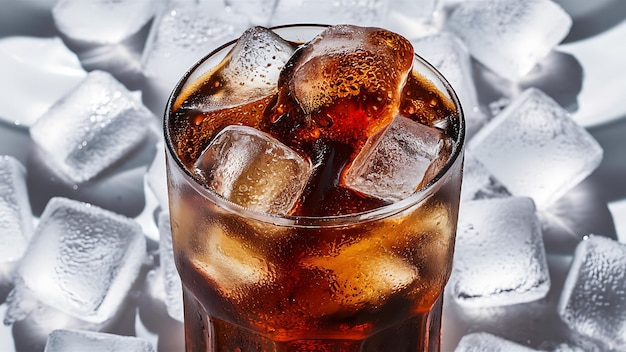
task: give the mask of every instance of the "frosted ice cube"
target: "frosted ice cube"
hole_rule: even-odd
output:
[[[220,132],[203,152],[195,164],[195,170],[204,180],[207,186],[223,197],[237,204],[256,211],[277,214],[286,214],[295,204],[307,183],[312,171],[312,165],[310,161],[304,158],[274,138],[253,128],[245,126],[232,125],[227,127]]]
[[[162,0],[91,0],[87,1],[79,0],[58,0],[52,10],[52,16],[57,28],[69,38],[90,43],[107,44],[118,43],[138,32],[154,15]]]
[[[463,181],[461,191],[461,202],[489,198],[502,198],[511,196],[510,192],[496,179],[489,172],[481,162],[473,156],[471,152],[466,152],[464,161],[463,174]]]
[[[477,130],[481,128],[486,122],[486,117],[481,110],[479,105],[476,88],[472,74],[472,68],[470,56],[465,46],[454,34],[445,31],[436,34],[419,38],[412,41],[416,53],[425,59],[439,70],[448,81],[456,93],[462,106],[466,122],[467,136],[467,141],[471,138]]]
[[[598,142],[582,127],[572,120],[568,113],[546,94],[536,88],[529,88],[521,94],[497,116],[475,135],[468,145],[468,149],[513,195],[531,197],[539,208],[544,208],[564,194],[589,175],[601,162],[603,151]]]
[[[407,118],[396,117],[381,137],[374,142],[370,141],[357,156],[344,177],[346,186],[361,193],[385,200],[394,201],[400,200],[412,194],[422,185],[430,180],[443,164],[437,161],[441,158],[445,159],[446,153],[442,152],[444,143],[442,131],[436,128],[423,125]]]
[[[619,242],[626,243],[626,199],[610,202],[608,204],[608,208],[610,212],[613,219],[614,225],[616,230],[617,238]]]
[[[488,333],[482,332],[472,333],[466,335],[461,339],[454,352],[538,352],[536,350]]]
[[[494,306],[514,304],[533,301],[544,297],[549,290],[550,281],[540,225],[532,199],[519,197],[479,200],[462,203],[459,215],[459,224],[451,283],[452,295],[459,304],[470,306]]]
[[[155,352],[154,347],[149,342],[137,337],[131,336],[123,336],[106,333],[75,330],[58,329],[51,332],[47,340],[44,352],[80,352],[84,351],[99,352],[113,352],[117,351],[138,352]]]
[[[274,13],[270,21],[271,26],[284,24],[299,23],[313,23],[336,24],[348,23],[356,25],[367,26],[379,26],[383,24],[389,9],[389,0],[326,0],[322,1],[316,0],[278,0],[276,6]]]
[[[177,2],[168,6],[156,18],[153,24],[143,52],[142,61],[145,75],[171,84],[176,83],[191,66],[201,58],[228,41],[236,39],[250,25],[246,17],[225,10],[222,2],[218,0],[195,2]]]
[[[169,216],[168,212],[162,212],[159,216],[158,223],[160,238],[159,243],[160,265],[164,276],[165,302],[168,314],[173,318],[183,322],[183,316],[182,284],[175,265]]]
[[[31,211],[26,183],[26,171],[22,164],[16,159],[10,156],[0,156],[0,265],[3,266],[9,264],[13,265],[20,260],[25,251],[33,231],[33,218]]]
[[[76,55],[69,50],[59,38],[10,37],[0,39],[0,74],[3,78],[0,82],[0,118],[12,123],[28,126],[32,124],[55,102],[77,86],[84,79],[87,74],[83,69]]]
[[[294,46],[283,39],[273,32],[263,27],[254,27],[245,31],[237,41],[235,45],[223,60],[213,77],[206,85],[216,87],[211,95],[206,95],[189,105],[189,109],[197,109],[204,112],[243,105],[269,96],[277,92],[278,79],[281,71],[295,50]],[[182,96],[176,101],[181,101],[186,97]]]
[[[224,0],[225,4],[230,7],[234,11],[239,12],[248,17],[253,25],[259,25],[266,26],[274,12],[277,0]]]
[[[132,220],[93,205],[55,196],[46,205],[29,246],[16,271],[15,288],[15,295],[22,297],[30,297],[69,315],[90,323],[104,323],[116,315],[136,278],[146,255],[146,241],[139,225]],[[32,302],[15,300],[7,313],[9,320],[27,306],[33,306]]]
[[[458,5],[450,15],[446,22],[448,28],[461,38],[466,44],[472,56],[499,75],[515,81],[527,73],[558,44],[562,41],[569,32],[572,25],[572,19],[559,5],[550,0],[529,0],[525,1],[507,0],[480,0],[476,1],[466,1]]]
[[[626,245],[605,237],[591,235],[577,246],[572,263],[563,288],[557,309],[562,320],[572,329],[581,334],[603,342],[611,349],[620,350],[626,349],[626,270]]]
[[[90,179],[121,158],[144,138],[149,122],[155,119],[152,113],[114,77],[103,71],[92,71],[76,89],[58,101],[29,129],[31,137],[47,154],[52,162],[61,173],[75,182],[82,182]]]

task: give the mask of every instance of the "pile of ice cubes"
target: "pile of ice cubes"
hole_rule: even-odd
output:
[[[401,0],[341,1],[281,0],[105,0],[99,1],[59,0],[43,10],[50,11],[54,25],[52,38],[13,36],[0,38],[0,117],[10,131],[33,148],[0,158],[0,291],[6,323],[12,323],[16,349],[29,351],[112,350],[152,351],[158,346],[167,351],[168,340],[182,341],[155,327],[150,310],[162,310],[178,329],[182,320],[181,284],[174,267],[165,182],[164,146],[160,132],[160,118],[165,101],[175,82],[200,58],[253,25],[277,25],[296,22],[333,24],[340,23],[387,27],[409,38],[418,53],[440,70],[455,88],[463,107],[468,129],[465,168],[455,262],[447,293],[449,303],[461,318],[488,314],[495,319],[508,312],[532,319],[557,319],[559,337],[530,347],[523,336],[511,341],[487,332],[471,331],[459,343],[456,351],[626,350],[626,245],[598,234],[585,236],[560,268],[568,273],[560,291],[553,293],[553,269],[541,235],[552,205],[594,171],[602,159],[603,150],[586,130],[571,119],[569,111],[535,86],[487,102],[478,98],[477,71],[491,78],[492,90],[499,92],[501,84],[514,85],[532,72],[537,75],[542,62],[567,35],[572,23],[570,16],[551,0]],[[615,218],[626,218],[626,200],[608,205]],[[123,198],[129,188],[143,188],[143,200]],[[119,187],[116,202],[103,195],[112,186]],[[42,195],[32,193],[39,183],[53,186]],[[626,236],[622,221],[616,230],[622,241]],[[139,202],[142,210],[116,204]],[[29,155],[39,155],[36,166]],[[146,296],[157,303],[145,304]]]

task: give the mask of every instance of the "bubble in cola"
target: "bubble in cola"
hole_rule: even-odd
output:
[[[261,28],[250,29],[210,71],[196,74],[173,95],[165,126],[169,139],[168,176],[173,251],[183,286],[187,351],[221,350],[315,351],[360,351],[439,350],[442,293],[450,274],[459,203],[461,157],[456,158],[462,133],[461,114],[450,93],[414,68],[416,58],[410,42],[401,36],[383,29],[342,25],[325,28],[309,42],[292,42]],[[248,54],[246,48],[272,60],[258,60],[258,71],[234,74],[230,67]],[[412,197],[421,201],[405,202],[406,206],[378,218],[341,222],[334,221],[391,208],[395,203]],[[355,178],[367,179],[370,169],[377,169],[379,179],[354,182]],[[258,76],[273,84],[267,89],[258,89]],[[239,93],[224,97],[222,87]],[[430,186],[433,191],[422,198],[417,197]],[[239,105],[227,100],[235,96]]]

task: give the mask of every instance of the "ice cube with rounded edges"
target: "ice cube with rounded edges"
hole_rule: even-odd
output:
[[[560,298],[557,308],[559,316],[570,328],[583,335],[602,342],[611,350],[626,350],[626,245],[602,236],[592,235],[583,240],[577,247]]]
[[[427,126],[403,117],[397,117],[376,141],[369,141],[357,156],[346,173],[345,182],[346,186],[358,192],[374,197],[390,201],[397,201],[403,199],[412,194],[423,184],[435,175],[439,166],[444,164],[435,162],[448,155],[443,150],[444,139],[442,131],[436,128]]]
[[[479,332],[475,333],[471,333],[466,335],[461,339],[454,352],[537,352],[537,350],[527,347],[492,334],[484,332]]]
[[[196,172],[204,181],[207,186],[223,197],[239,205],[255,211],[277,214],[287,214],[298,200],[312,173],[313,168],[310,160],[306,159],[277,140],[267,134],[247,126],[231,125],[222,130],[202,153],[194,166]]]
[[[529,88],[517,97],[481,130],[475,136],[468,144],[468,152],[473,154],[513,195],[531,197],[539,208],[545,208],[592,173],[600,164],[603,154],[602,147],[584,128],[577,124],[563,108],[546,94],[535,88]]]
[[[550,0],[528,0],[524,1],[508,0],[478,0],[476,1],[464,1],[454,8],[446,22],[447,28],[453,32],[465,42],[472,56],[500,76],[513,80],[517,80],[526,74],[559,43],[566,37],[572,25],[572,19],[559,5]]]
[[[58,0],[52,10],[52,17],[56,26],[63,34],[72,39],[90,43],[107,44],[118,43],[138,32],[154,15],[156,9],[161,5],[161,0]]]
[[[22,164],[16,159],[10,156],[0,156],[0,266],[11,263],[15,264],[20,260],[26,249],[33,232],[33,217],[31,210],[26,182],[26,170]]]
[[[171,84],[176,83],[192,65],[201,58],[228,41],[238,38],[249,25],[248,19],[244,16],[224,10],[223,2],[218,0],[196,2],[184,2],[180,1],[169,4],[156,17],[154,21],[142,55],[142,62],[145,74],[149,77]]]
[[[26,301],[18,299],[12,301],[7,314],[8,320],[22,313],[36,315],[38,311],[30,312],[20,312],[35,300],[86,322],[97,324],[105,323],[116,315],[138,275],[146,254],[146,241],[139,225],[131,219],[93,205],[65,198],[57,197],[51,199],[45,207],[27,250],[16,271],[14,297],[26,297]]]
[[[213,74],[211,79],[203,84],[216,87],[210,94],[205,95],[189,104],[189,108],[205,112],[243,105],[269,96],[277,92],[277,86],[280,72],[291,57],[296,47],[280,37],[272,31],[263,27],[253,27],[244,32]],[[182,95],[177,101],[184,99]]]
[[[311,23],[338,24],[349,23],[364,26],[380,26],[384,21],[389,10],[389,0],[325,0],[321,1],[317,0],[277,0],[276,6],[270,21],[270,26],[298,23]]]
[[[160,264],[164,278],[165,298],[165,302],[168,314],[173,318],[183,322],[183,309],[182,284],[175,265],[171,230],[169,216],[168,212],[161,212],[158,218],[159,238],[159,244]]]
[[[0,118],[9,122],[25,126],[30,126],[51,106],[58,100],[77,86],[86,77],[87,73],[82,67],[76,55],[66,47],[59,37],[43,38],[14,36],[0,39],[0,92]]]
[[[47,153],[52,164],[63,175],[75,182],[83,182],[91,179],[124,156],[142,140],[146,134],[148,125],[155,117],[143,104],[109,73],[95,70],[89,73],[86,79],[74,90],[55,103],[29,130],[32,140]]]
[[[51,332],[47,339],[44,352],[83,352],[87,351],[94,352],[114,352],[118,351],[137,352],[154,352],[155,350],[151,343],[138,337],[130,336],[121,336],[108,333],[74,330],[59,329]]]
[[[468,306],[501,306],[533,301],[543,298],[549,290],[551,281],[549,276],[540,224],[536,214],[533,200],[523,197],[511,197],[507,198],[478,200],[462,203],[459,214],[459,223],[453,269],[450,285],[454,299],[460,304]]]

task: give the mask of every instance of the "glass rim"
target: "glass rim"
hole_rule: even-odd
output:
[[[457,137],[453,142],[453,148],[451,153],[443,167],[432,180],[407,197],[399,201],[373,209],[361,212],[341,215],[323,216],[304,216],[284,215],[265,213],[252,210],[232,202],[206,187],[185,167],[175,150],[170,137],[169,121],[175,101],[188,80],[205,62],[221,52],[228,50],[237,42],[238,38],[225,43],[204,56],[188,69],[174,87],[168,99],[165,109],[163,121],[163,126],[166,151],[170,158],[176,162],[173,166],[168,161],[168,168],[175,167],[182,172],[186,182],[199,194],[222,209],[254,220],[277,225],[296,227],[336,227],[348,224],[362,223],[392,216],[424,201],[441,186],[452,167],[462,154],[466,131],[464,114],[459,100],[455,91],[444,76],[431,64],[415,52],[414,59],[431,71],[444,87],[449,98],[456,109],[458,121],[458,132]],[[321,31],[330,25],[309,23],[301,24],[286,24],[268,28],[272,30],[301,29],[317,29]]]

